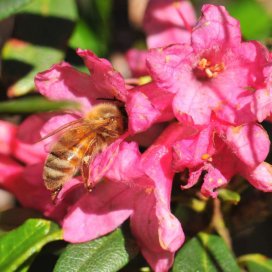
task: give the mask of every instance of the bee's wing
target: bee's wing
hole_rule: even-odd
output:
[[[72,122],[67,124],[52,132],[45,137],[44,136],[43,140],[48,138],[52,136],[54,136],[50,141],[45,143],[45,149],[47,152],[51,152],[54,148],[55,152],[63,148],[64,145],[66,149],[70,149],[74,146],[78,144],[81,140],[85,138],[91,133],[92,133],[92,127],[88,123],[83,120],[79,119],[81,120],[75,120],[78,122]],[[61,140],[62,144],[58,144]]]
[[[82,118],[75,120],[65,124],[58,128],[54,130],[45,136],[41,138],[38,142],[42,141],[52,136],[57,135],[63,133],[66,129],[71,128],[78,126],[79,126],[85,123],[84,119]]]

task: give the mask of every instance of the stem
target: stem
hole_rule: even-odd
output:
[[[217,232],[224,240],[229,248],[232,249],[230,233],[225,224],[222,212],[221,211],[221,203],[219,199],[217,198],[213,200],[213,214],[212,219],[210,224],[209,229],[213,229],[217,231]]]

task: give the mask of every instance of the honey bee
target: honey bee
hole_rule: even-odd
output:
[[[93,107],[91,111],[84,117],[75,121],[68,123],[46,136],[44,139],[59,133],[59,139],[53,144],[45,163],[43,173],[43,178],[46,188],[51,192],[52,200],[55,201],[64,184],[68,181],[80,170],[82,178],[86,188],[90,190],[90,185],[88,184],[89,170],[90,163],[95,157],[98,154],[120,136],[124,131],[125,121],[124,116],[116,104],[102,103]]]

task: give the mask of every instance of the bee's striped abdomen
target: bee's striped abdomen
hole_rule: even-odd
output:
[[[86,146],[83,141],[72,147],[72,149],[67,147],[65,144],[65,140],[63,141],[60,140],[53,148],[46,161],[44,169],[43,177],[46,187],[53,192],[59,190],[63,185],[67,181],[74,176],[78,169],[83,154],[86,150]]]

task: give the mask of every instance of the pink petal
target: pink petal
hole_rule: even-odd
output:
[[[106,175],[106,177],[110,180],[122,182],[126,182],[131,183],[131,180],[133,180],[137,178],[142,176],[142,172],[139,165],[140,161],[140,157],[141,155],[138,148],[137,144],[134,142],[126,143],[128,142],[124,142],[120,144],[118,154]]]
[[[37,164],[29,166],[23,168],[17,163],[8,157],[0,156],[0,170],[2,175],[0,181],[0,186],[13,193],[20,203],[25,207],[35,209],[44,212],[48,209],[52,208],[51,198],[49,193],[46,189],[43,183],[42,176],[42,172],[43,164]]]
[[[140,147],[148,147],[153,144],[153,143],[164,130],[166,126],[166,124],[164,123],[159,123],[153,125],[145,131],[144,131],[141,133],[140,133],[133,135],[126,140],[130,141],[134,141],[138,143]]]
[[[158,87],[166,90],[172,93],[176,93],[180,90],[184,88],[188,85],[180,86],[181,75],[184,82],[188,83],[188,80],[190,80],[191,63],[193,56],[193,50],[190,45],[180,45],[176,44],[178,45],[169,46],[165,48],[161,48],[153,49],[149,50],[147,61],[147,66],[154,81],[158,86]]]
[[[202,167],[200,168],[199,168],[195,170],[190,170],[189,175],[188,181],[187,181],[186,185],[180,185],[181,189],[188,189],[194,186],[198,182],[203,170],[203,167]]]
[[[215,155],[212,158],[212,165],[221,172],[224,177],[228,180],[229,180],[236,174],[237,174],[239,167],[244,167],[244,164],[238,159],[237,158],[233,152],[221,138],[220,140],[218,136],[213,140],[216,141],[216,146],[220,146],[219,148],[217,147],[217,151]],[[217,142],[220,141],[219,143]]]
[[[141,195],[139,199],[135,201],[135,211],[131,217],[131,226],[133,234],[136,238],[139,245],[144,256],[155,271],[167,271],[172,265],[174,257],[174,252],[181,246],[184,241],[184,235],[179,222],[170,212],[168,207],[158,199],[156,199],[151,191],[146,191],[146,193]]]
[[[57,129],[64,125],[76,120],[80,117],[79,116],[72,114],[59,113],[59,114],[50,115],[46,122],[44,122],[40,130],[40,133],[41,137],[45,137],[56,130]],[[53,137],[49,137],[53,139],[55,138]]]
[[[17,130],[17,128],[14,124],[4,121],[0,120],[0,150],[1,154],[7,154],[5,155],[11,154],[14,143]]]
[[[150,0],[147,7],[144,19],[144,28],[147,35],[147,43],[149,48],[164,46],[175,43],[189,43],[191,38],[191,27],[195,24],[196,20],[196,16],[193,7],[189,1]]]
[[[257,118],[258,122],[261,122],[267,118],[270,114],[272,110],[272,94],[270,89],[264,88],[265,89],[260,89],[255,92],[253,101],[251,103],[251,111],[255,113]]]
[[[72,67],[67,63],[63,62],[64,63],[54,65],[50,69],[40,73],[36,75],[35,79],[35,83],[37,88],[41,94],[52,100],[70,100],[81,103],[83,112],[87,112],[90,108],[96,101],[96,98],[100,96],[100,93],[96,93],[93,89],[93,85],[92,81],[88,75],[77,70]]]
[[[141,92],[131,92],[128,98],[128,102],[126,106],[129,118],[129,129],[133,134],[141,132],[146,130],[159,118],[160,114],[159,110],[156,109],[151,103],[146,95]]]
[[[261,126],[254,124],[249,124],[243,126],[235,127],[231,127],[227,129],[226,138],[227,143],[231,149],[240,160],[248,166],[252,167],[256,167],[260,163],[264,161],[269,151],[270,143],[268,136],[265,130]]]
[[[111,97],[115,97],[122,101],[126,101],[127,91],[125,86],[125,82],[121,74],[115,70],[110,63],[110,62],[105,59],[99,58],[93,53],[91,51],[78,49],[77,54],[82,57],[86,65],[90,72],[90,79],[92,83],[91,88],[92,88],[89,92],[91,91],[95,93],[96,97],[105,98]]]
[[[148,75],[148,71],[146,65],[147,50],[130,49],[126,54],[125,56],[129,66],[133,75],[133,76],[138,77]]]
[[[162,145],[157,145],[153,145],[143,154],[141,164],[142,168],[147,176],[152,180],[156,189],[156,193],[157,197],[161,201],[170,205],[170,198],[172,185],[172,181],[174,173],[172,169],[172,154],[171,149],[167,147]]]
[[[272,192],[272,166],[269,164],[265,162],[260,163],[255,169],[246,169],[246,171],[243,171],[243,174],[253,186],[259,190],[266,192]]]
[[[45,211],[44,215],[50,218],[53,219],[61,224],[64,218],[68,212],[70,208],[74,206],[77,201],[87,192],[86,188],[83,185],[81,178],[74,178],[70,180],[68,181],[70,182],[65,183],[56,200],[56,202],[52,208]]]
[[[23,168],[19,163],[14,160],[9,156],[0,154],[0,174],[1,172],[0,179],[0,185],[2,188],[6,188],[8,190],[12,190],[13,188],[13,186],[14,180],[18,178],[18,176],[20,177],[23,170]]]
[[[161,134],[157,139],[154,144],[155,145],[163,145],[169,148],[173,148],[171,147],[178,141],[182,139],[193,138],[199,133],[199,129],[195,127],[184,126],[179,123],[175,122],[171,124],[161,133]]]
[[[167,121],[174,118],[172,107],[173,94],[168,92],[163,89],[157,87],[154,83],[150,83],[139,87],[133,88],[129,93],[128,99],[126,104],[126,108],[129,118],[129,129],[133,132],[131,133],[136,133],[147,130],[153,124],[157,122],[162,122]]]
[[[39,141],[40,141],[41,137],[40,131],[48,120],[49,120],[55,115],[48,113],[41,113],[43,114],[38,114],[32,115],[26,118],[19,126],[17,135],[20,141],[25,143],[26,144],[33,144]]]
[[[134,191],[122,183],[116,183],[111,181],[107,182],[105,182],[98,184],[91,193],[85,193],[74,206],[70,209],[63,222],[64,238],[67,241],[75,243],[88,241],[99,237],[112,231],[124,222],[132,213]]]
[[[211,158],[215,152],[213,144],[213,135],[214,131],[211,125],[210,127],[204,128],[197,134],[189,136],[188,138],[184,137],[173,144],[174,160],[173,164],[176,169],[182,170],[185,168],[193,168],[203,164]]]
[[[265,88],[261,88],[254,93],[252,102],[251,103],[251,111],[256,114],[257,120],[261,123],[265,118],[269,117],[272,111],[272,66],[270,65],[264,69],[265,84],[266,84]]]
[[[112,166],[116,159],[119,153],[120,149],[120,145],[123,141],[125,137],[126,138],[127,134],[125,134],[119,138],[106,148],[99,154],[95,157],[93,161],[91,161],[90,166],[89,185],[94,186],[105,176]]]
[[[53,135],[47,139],[40,141],[41,137],[45,137],[63,125],[72,121],[76,119],[75,115],[69,114],[60,114],[56,115],[49,113],[39,114],[32,115],[25,120],[19,127],[18,132],[18,137],[20,140],[16,141],[16,145],[14,147],[14,152],[15,156],[24,162],[28,164],[36,163],[44,160],[48,153],[50,149],[49,145],[55,142],[57,135]]]
[[[208,87],[201,84],[200,85],[197,81],[193,82],[187,84],[187,88],[178,92],[175,97],[173,101],[173,110],[176,117],[180,122],[185,124],[192,125],[204,125],[209,123],[211,116],[211,111],[212,107],[215,103],[210,95],[211,93]]]
[[[201,52],[204,50],[209,49],[214,47],[223,49],[230,45],[236,46],[241,43],[241,34],[239,21],[230,16],[226,10],[225,7],[221,6],[209,5],[207,4],[202,6],[202,15],[199,21],[193,30],[192,37],[192,44],[194,48],[195,52]]]
[[[222,174],[219,170],[215,168],[210,165],[206,165],[208,166],[204,168],[207,172],[207,174],[205,175],[203,184],[201,188],[201,192],[204,196],[209,197],[211,197],[210,196],[214,198],[216,197],[218,193],[214,190],[228,183],[228,181]]]
[[[40,142],[32,145],[21,143],[23,142],[17,141],[15,146],[14,147],[14,151],[13,153],[15,157],[26,164],[34,164],[40,162],[44,162],[45,159],[47,155],[44,148],[44,144]]]

